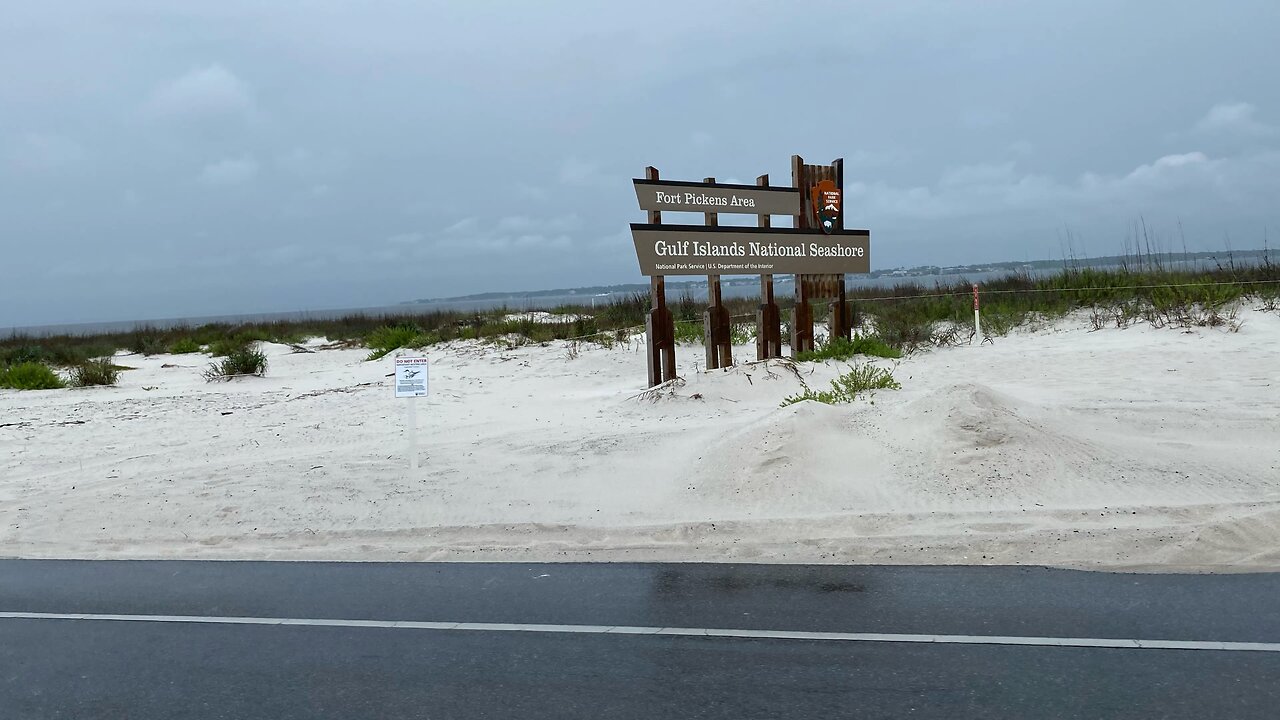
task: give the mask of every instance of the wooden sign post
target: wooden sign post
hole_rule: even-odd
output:
[[[651,278],[651,293],[652,307],[646,318],[646,343],[649,387],[652,387],[676,378],[675,340],[673,315],[667,306],[665,294],[665,276],[654,274]],[[661,210],[649,210],[647,219],[651,225],[661,225]],[[657,181],[659,177],[658,169],[649,165],[645,172],[646,180]]]
[[[781,357],[781,333],[780,310],[775,301],[773,276],[770,272],[760,275],[760,304],[757,312],[756,353],[757,361]],[[761,213],[758,217],[758,226],[762,228],[771,228],[771,215]],[[769,181],[768,174],[757,177],[757,186],[767,187]]]
[[[730,319],[728,311],[723,304],[720,274],[711,274],[707,276],[708,290],[708,306],[704,312],[704,339],[706,366],[708,370],[732,366],[732,352]],[[705,212],[704,225],[711,227],[718,226],[718,212]],[[715,177],[708,177],[703,181],[710,185],[715,183]]]
[[[848,307],[845,273],[795,275],[795,305],[793,309],[791,347],[793,356],[801,352],[811,351],[815,348],[814,323],[811,301],[819,299],[832,299],[829,308],[829,338],[843,337],[848,340],[851,336],[851,326]],[[826,181],[842,196],[843,192],[843,160],[838,159],[828,166],[806,165],[800,155],[792,155],[792,183],[800,192],[800,213],[795,218],[796,228],[813,229],[819,227],[819,214],[822,209],[814,205],[814,190]],[[835,234],[844,231],[843,216],[837,209],[833,225],[825,230]]]

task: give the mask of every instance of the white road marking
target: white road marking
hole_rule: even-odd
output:
[[[649,635],[791,640],[1034,646],[1053,647],[1280,652],[1280,643],[1199,641],[1011,636],[817,632],[805,631],[621,626],[369,620],[294,618],[108,614],[73,614],[22,612],[0,612],[0,619],[143,622],[242,625],[301,626],[488,632],[521,632],[622,635]]]

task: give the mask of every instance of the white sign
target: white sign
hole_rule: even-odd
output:
[[[399,398],[427,396],[429,391],[428,373],[429,361],[427,357],[396,357],[395,362],[395,397]]]

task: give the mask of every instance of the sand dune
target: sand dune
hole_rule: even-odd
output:
[[[904,388],[841,406],[779,404],[805,384],[824,387],[845,365],[742,364],[726,371],[698,372],[701,347],[681,348],[682,387],[651,397],[643,392],[644,360],[639,342],[608,349],[583,344],[575,354],[563,342],[506,349],[463,341],[430,348],[433,396],[419,403],[421,468],[411,474],[405,455],[405,402],[391,396],[391,359],[365,363],[363,351],[329,349],[307,354],[269,345],[269,375],[209,385],[200,377],[204,356],[120,356],[131,369],[116,388],[0,393],[0,555],[22,557],[547,560],[742,560],[807,562],[1022,563],[1085,567],[1277,569],[1280,561],[1280,315],[1246,311],[1241,331],[1134,328],[1090,332],[1081,317],[979,346],[941,349],[887,362]]]

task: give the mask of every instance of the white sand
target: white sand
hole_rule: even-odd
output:
[[[418,405],[422,468],[411,475],[405,456],[405,403],[390,394],[391,358],[365,363],[363,350],[324,350],[306,355],[271,345],[269,376],[207,385],[200,376],[206,356],[120,356],[128,370],[118,388],[0,393],[0,555],[25,557],[409,560],[666,560],[903,563],[1021,563],[1093,568],[1280,569],[1280,315],[1246,311],[1242,331],[1133,328],[1088,332],[1083,317],[981,346],[935,350],[899,362],[895,372],[904,387],[849,406],[779,405],[801,382],[779,363],[700,374],[701,347],[682,347],[678,357],[687,385],[655,401],[634,397],[644,389],[643,341],[610,349],[584,344],[576,358],[564,342],[503,350],[468,341],[430,349],[432,396]],[[801,366],[810,385],[823,386],[843,365]],[[755,349],[743,346],[734,357],[750,359]]]
[[[507,314],[502,319],[507,322],[529,322],[541,324],[571,323],[583,319],[588,319],[592,316],[571,313],[565,314],[559,314],[542,311],[532,311],[528,312]]]

